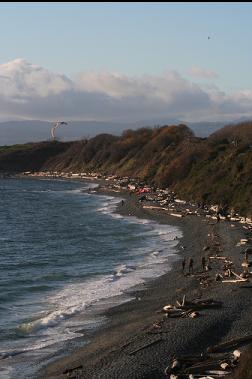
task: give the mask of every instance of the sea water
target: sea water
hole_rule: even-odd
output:
[[[88,331],[101,326],[106,320],[101,311],[131,299],[130,289],[137,285],[159,276],[169,271],[176,252],[177,237],[181,237],[181,231],[175,226],[158,224],[153,221],[129,216],[122,216],[116,213],[116,205],[122,199],[109,196],[101,196],[86,190],[93,186],[88,183],[78,181],[19,179],[0,179],[0,375],[1,379],[18,379],[35,378],[43,367],[54,359],[68,353],[77,346],[82,346],[89,342]]]

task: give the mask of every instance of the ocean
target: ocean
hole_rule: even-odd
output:
[[[80,181],[20,179],[0,179],[0,362],[0,379],[21,379],[36,378],[38,373],[46,364],[78,347],[83,346],[89,342],[88,332],[100,327],[107,321],[102,311],[110,307],[132,299],[133,295],[130,290],[135,286],[162,275],[170,270],[171,264],[176,258],[176,246],[182,233],[178,228],[171,225],[161,225],[150,220],[137,218],[132,216],[122,216],[116,213],[116,205],[122,198],[98,195],[94,192],[86,189],[96,186]]]

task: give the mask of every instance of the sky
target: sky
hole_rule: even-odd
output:
[[[47,3],[9,3],[1,2],[0,10],[0,120],[11,119],[37,119],[52,120],[56,118],[77,119],[135,121],[146,118],[165,117],[184,119],[191,121],[231,119],[250,116],[252,112],[252,77],[250,73],[252,60],[252,28],[251,23],[252,3],[99,3]]]

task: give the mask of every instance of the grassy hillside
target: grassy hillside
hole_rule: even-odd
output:
[[[210,203],[228,204],[244,215],[252,215],[252,199],[250,195],[252,190],[252,123],[248,122],[235,125],[227,126],[207,138],[196,137],[186,125],[172,126],[165,126],[157,128],[144,128],[136,130],[126,130],[120,137],[107,134],[101,134],[91,139],[65,143],[55,142],[46,142],[34,144],[18,145],[0,148],[0,171],[13,171],[50,170],[79,172],[86,171],[97,171],[104,174],[114,174],[125,176],[137,177],[149,183],[162,187],[171,187],[181,196],[187,199],[203,201]]]
[[[20,172],[27,171],[40,170],[45,164],[49,159],[61,153],[66,150],[70,147],[71,143],[61,143],[54,141],[56,142],[50,142],[30,143],[22,145],[4,146],[0,146],[0,172]]]
[[[175,189],[179,189],[184,196],[189,197],[191,193],[194,199],[205,199],[210,202],[214,203],[221,202],[223,205],[228,203],[243,214],[251,215],[252,211],[252,200],[251,196],[252,184],[252,122],[224,128],[211,136],[203,143],[205,146],[199,160],[192,166],[190,171],[184,180],[179,185],[175,185]]]

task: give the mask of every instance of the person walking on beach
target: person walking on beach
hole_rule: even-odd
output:
[[[185,257],[182,261],[182,272],[184,273],[186,261]]]
[[[192,272],[193,274],[193,260],[191,257],[189,260],[189,273],[191,273]]]
[[[202,266],[202,270],[205,271],[206,269],[206,258],[203,256],[201,259]]]

